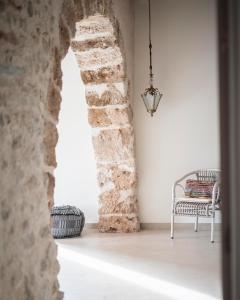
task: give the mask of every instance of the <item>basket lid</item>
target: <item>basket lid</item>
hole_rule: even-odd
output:
[[[78,208],[74,206],[66,205],[62,205],[64,206],[54,206],[51,210],[51,215],[79,215],[79,216],[83,214],[83,212]]]

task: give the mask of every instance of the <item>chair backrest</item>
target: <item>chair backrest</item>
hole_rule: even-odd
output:
[[[215,182],[219,180],[220,180],[220,175],[221,171],[219,170],[208,169],[204,170],[200,170],[196,172],[197,179],[198,181],[207,182]]]
[[[197,180],[203,182],[213,182],[220,181],[221,173],[221,171],[219,170],[211,169],[207,169],[205,170],[200,170],[196,172]],[[216,203],[220,203],[222,201],[221,192],[219,188],[218,187],[216,198],[217,196]]]

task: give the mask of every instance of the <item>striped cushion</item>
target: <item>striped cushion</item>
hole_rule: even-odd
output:
[[[212,193],[215,182],[213,181],[206,181],[192,180],[190,179],[186,181],[185,192],[185,196],[195,198],[210,198],[212,197]]]

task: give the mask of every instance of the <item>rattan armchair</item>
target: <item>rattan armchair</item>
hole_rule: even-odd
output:
[[[175,182],[172,189],[172,202],[171,225],[171,238],[174,239],[174,222],[176,216],[187,216],[195,218],[195,225],[194,227],[195,231],[198,231],[198,218],[200,217],[211,218],[211,242],[214,242],[214,234],[215,212],[220,209],[221,200],[220,193],[220,170],[214,169],[205,169],[203,170],[198,170],[187,174]],[[186,197],[185,192],[186,192],[185,188],[184,183],[188,179],[194,179],[201,182],[213,182],[213,187],[211,197],[206,198],[196,197]]]

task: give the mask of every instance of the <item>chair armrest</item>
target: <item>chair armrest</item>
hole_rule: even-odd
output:
[[[181,182],[190,176],[193,175],[197,174],[198,171],[193,171],[189,173],[188,173],[176,181],[175,182],[173,185],[172,190],[172,198],[174,199],[176,196],[176,187],[179,186],[183,189],[184,193],[185,192],[185,188],[179,183]]]
[[[185,193],[185,189],[183,185],[179,183],[178,182],[175,186],[175,191],[176,193],[176,188],[179,187],[183,190],[184,194]]]
[[[213,188],[212,193],[212,204],[214,205],[219,201],[220,193],[220,181],[216,181]]]
[[[182,192],[185,192],[185,188],[179,183],[175,182],[172,189],[172,200],[173,204],[174,204],[176,196],[176,188],[179,187],[184,191]]]

